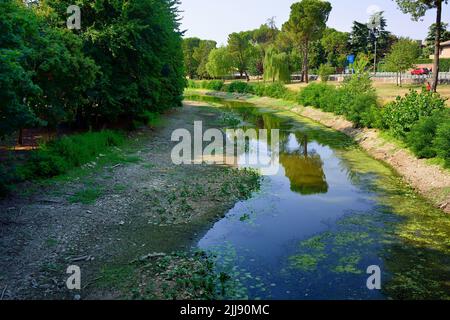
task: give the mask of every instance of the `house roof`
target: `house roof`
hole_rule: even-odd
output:
[[[445,47],[450,46],[450,40],[443,42],[439,45],[442,47]]]

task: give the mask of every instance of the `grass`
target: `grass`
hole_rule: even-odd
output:
[[[374,81],[373,84],[382,103],[385,104],[395,100],[397,96],[403,96],[408,93],[410,89],[420,90],[422,89],[422,85],[405,84],[401,87],[395,85],[397,84],[390,83],[386,83],[378,82]],[[440,85],[438,88],[438,93],[440,93],[443,97],[448,98],[447,104],[450,108],[450,85]],[[294,83],[292,84],[287,84],[286,87],[293,91],[298,92],[308,85],[305,83]],[[336,82],[328,82],[328,84],[333,84],[337,86],[341,84]]]
[[[69,202],[74,203],[91,204],[95,203],[98,198],[102,196],[103,192],[103,190],[99,188],[86,188],[77,192],[73,195],[69,197]]]

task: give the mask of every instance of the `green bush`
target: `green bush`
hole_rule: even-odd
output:
[[[397,97],[397,100],[389,104],[383,109],[382,116],[383,127],[390,130],[396,137],[403,139],[406,137],[407,133],[411,131],[412,127],[418,122],[421,117],[428,117],[437,111],[441,111],[445,109],[445,100],[435,93],[425,91],[419,92],[412,90],[403,97]]]
[[[368,128],[381,126],[381,120],[380,109],[377,102],[377,96],[373,93],[360,93],[352,96],[347,106],[345,113],[346,118],[356,124],[357,127],[368,127]]]
[[[321,64],[318,70],[318,73],[320,77],[322,82],[326,82],[329,80],[329,76],[331,75],[335,72],[335,68],[328,64]]]
[[[227,91],[231,93],[254,93],[254,90],[252,85],[246,82],[240,81],[235,81],[231,83],[230,83],[227,88]]]
[[[436,136],[433,143],[438,157],[439,157],[445,160],[446,167],[450,167],[450,121],[443,121],[438,127],[436,131]]]
[[[323,98],[329,95],[333,95],[337,89],[329,85],[321,83],[312,83],[300,91],[298,98],[299,103],[305,106],[310,106],[318,108],[323,108],[322,103],[327,100],[323,99]],[[324,109],[330,109],[326,105]]]
[[[218,80],[212,80],[206,82],[203,87],[205,89],[217,91],[221,91],[223,89],[224,85],[224,81]]]
[[[6,168],[3,164],[0,164],[0,195],[2,195],[6,194],[9,190],[9,185],[14,182],[17,178],[14,168],[10,169]]]
[[[187,87],[193,89],[198,89],[200,88],[200,84],[197,81],[193,80],[188,80]]]
[[[269,97],[281,99],[285,98],[288,92],[288,91],[287,87],[283,84],[279,82],[276,82],[265,85],[264,94],[264,95]]]
[[[443,112],[438,112],[429,117],[423,117],[413,126],[411,130],[406,136],[406,140],[407,144],[411,149],[414,153],[414,154],[420,158],[432,158],[437,156],[435,145],[433,144],[433,140],[435,139],[438,126],[442,123],[443,119],[445,118]]]
[[[339,88],[322,83],[313,83],[304,88],[299,94],[298,101],[303,105],[316,107],[328,112],[333,112],[337,114],[343,115],[349,120],[355,123],[356,126],[377,127],[381,127],[381,116],[376,94],[375,90],[372,88],[370,78],[364,75],[358,75],[347,79],[343,86]]]
[[[440,59],[440,72],[450,72],[450,59]]]
[[[105,152],[109,147],[122,145],[124,139],[123,135],[112,131],[106,130],[99,132],[92,132],[64,137],[42,145],[40,149],[33,152],[22,170],[23,178],[44,178],[59,175],[68,171],[69,169],[83,165],[93,160],[101,153]]]

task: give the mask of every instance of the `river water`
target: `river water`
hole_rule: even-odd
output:
[[[225,299],[386,299],[445,298],[449,296],[449,242],[450,228],[449,219],[404,185],[392,169],[371,158],[348,138],[341,134],[286,111],[266,109],[244,102],[235,102],[209,98],[189,97],[190,99],[205,100],[221,108],[227,119],[238,119],[243,129],[280,129],[280,167],[277,174],[263,177],[260,190],[247,200],[239,202],[219,221],[214,225],[198,243],[198,247],[215,256],[218,271],[225,278],[223,294]],[[367,288],[367,281],[370,276],[366,270],[371,266],[380,267],[381,290]],[[238,159],[254,155],[254,149],[250,147]],[[270,142],[249,141],[249,146],[263,143],[265,148],[270,148]]]

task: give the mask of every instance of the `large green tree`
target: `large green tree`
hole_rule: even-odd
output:
[[[436,10],[435,33],[436,31],[434,42],[435,42],[433,74],[433,79],[432,90],[436,93],[439,80],[439,71],[440,49],[441,32],[442,16],[442,10],[445,5],[448,4],[448,0],[395,0],[399,7],[404,13],[408,13],[412,15],[413,20],[418,20],[425,15],[428,10]]]
[[[200,41],[202,41],[198,38],[187,38],[183,39],[183,45],[184,63],[186,75],[191,79],[195,78],[197,75],[197,70],[199,66],[199,62],[194,58],[194,54],[196,47],[197,49],[200,45]]]
[[[301,2],[295,3],[291,6],[291,11],[289,20],[284,24],[282,30],[288,33],[301,52],[303,57],[302,72],[302,80],[308,82],[309,54],[310,46],[311,42],[321,39],[326,26],[332,7],[330,3],[326,1],[316,0],[302,0]]]
[[[209,75],[214,78],[221,78],[227,76],[232,72],[233,66],[233,59],[227,47],[219,47],[221,48],[214,49],[210,52],[207,64],[206,65],[206,69]]]
[[[233,33],[229,35],[228,40],[228,48],[233,58],[234,63],[234,67],[237,69],[241,76],[245,75],[248,81],[250,80],[248,71],[251,62],[253,58],[256,53],[255,48],[250,41],[251,39],[251,34],[248,32],[242,32],[238,33]]]
[[[86,102],[84,92],[93,87],[98,69],[93,60],[85,56],[82,49],[83,45],[81,39],[66,28],[61,28],[51,24],[53,15],[51,11],[45,9],[45,1],[39,6],[26,7],[22,1],[0,1],[0,23],[2,32],[0,36],[0,47],[1,65],[0,69],[1,97],[0,136],[37,124],[42,125],[46,124],[54,128],[61,122],[68,122],[72,120],[78,107]],[[18,141],[21,143],[21,134]]]
[[[405,38],[403,38],[394,44],[385,59],[385,69],[388,71],[397,72],[397,85],[402,85],[402,79],[401,74],[409,69],[411,69],[420,55],[421,49],[420,45],[415,41]]]
[[[349,41],[349,34],[345,32],[341,32],[336,30],[332,28],[327,28],[324,32],[323,36],[321,40],[321,44],[325,51],[327,62],[332,65],[336,67],[344,67],[345,60],[348,53]]]
[[[196,71],[197,75],[201,78],[207,78],[210,76],[209,75],[207,71],[206,66],[208,62],[209,55],[212,50],[216,48],[217,44],[215,41],[209,40],[201,40],[199,45],[198,47],[194,49],[193,58],[198,62],[198,66]]]

